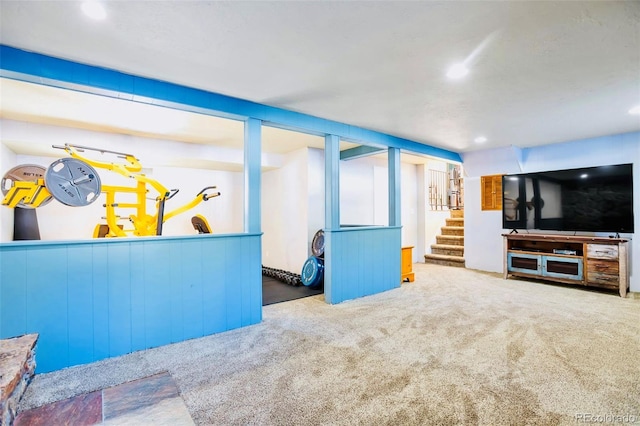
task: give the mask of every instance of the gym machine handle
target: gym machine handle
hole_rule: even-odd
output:
[[[204,192],[210,189],[215,189],[218,187],[214,186],[210,186],[202,189],[196,196],[196,197],[202,194],[203,194],[203,198],[202,196],[203,201],[207,201],[211,198],[212,198],[222,195],[218,192],[210,194],[207,194]]]
[[[168,194],[168,195],[165,199],[165,200],[169,200],[175,196],[179,191],[179,189],[171,189]]]

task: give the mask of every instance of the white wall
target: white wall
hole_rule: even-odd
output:
[[[341,225],[376,225],[387,226],[389,214],[388,191],[388,164],[386,159],[378,158],[369,156],[340,162],[340,207]],[[401,204],[402,246],[416,246],[418,241],[418,183],[417,166],[409,163],[401,163]],[[414,262],[418,261],[425,254],[413,249]]]
[[[424,253],[419,253],[415,248],[419,239],[418,230],[418,197],[417,166],[412,164],[402,163],[401,166],[401,212],[402,234],[402,246],[413,246],[413,261],[416,262],[424,259],[423,257]]]
[[[133,136],[123,134],[107,133],[64,127],[0,119],[0,126],[2,130],[0,137],[5,144],[10,146],[18,143],[32,155],[37,148],[39,155],[47,155],[56,158],[67,155],[61,150],[52,148],[51,145],[62,145],[66,143],[134,154],[139,159],[144,167],[153,167],[159,165],[193,168],[195,164],[206,162],[219,165],[234,166],[237,171],[242,170],[244,159],[243,150],[201,144],[185,143],[169,140]],[[265,155],[262,156],[262,167],[280,167],[279,155]],[[176,152],[180,153],[180,161],[176,157]],[[239,133],[238,138],[244,137]]]
[[[309,192],[308,185],[308,150],[305,148],[286,154],[282,168],[262,173],[262,223],[263,237],[262,241],[263,265],[274,268],[282,269],[299,274],[308,255],[307,241],[309,232],[308,215]]]
[[[308,168],[307,172],[308,180],[308,191],[307,214],[308,227],[307,238],[307,256],[312,256],[311,245],[313,237],[317,231],[324,228],[325,224],[325,195],[324,150],[320,149],[310,148],[308,151]]]
[[[163,235],[182,235],[197,234],[191,223],[191,217],[197,214],[204,216],[211,227],[213,233],[220,234],[244,232],[244,212],[243,208],[244,190],[243,172],[236,172],[170,167],[155,167],[151,176],[171,189],[178,187],[181,191],[165,204],[165,214],[192,201],[197,194],[206,186],[216,186],[216,190],[208,190],[207,193],[220,192],[220,196],[202,202],[195,207],[165,222],[163,226]]]
[[[465,187],[465,259],[468,268],[502,273],[503,266],[502,239],[501,234],[507,231],[502,228],[501,211],[481,211],[480,188],[480,177],[484,175],[545,171],[605,165],[634,163],[634,207],[636,232],[640,232],[640,132],[629,133],[529,148],[522,150],[513,147],[464,153]],[[630,259],[631,291],[640,292],[640,239],[634,239],[634,234],[620,235],[630,239]],[[579,233],[586,235],[590,233]]]
[[[14,214],[12,209],[0,205],[0,241],[13,241],[13,236]],[[3,144],[0,143],[0,172],[2,176],[17,164],[16,159],[16,154]]]
[[[424,236],[425,242],[425,253],[431,253],[431,245],[437,243],[436,237],[442,234],[441,227],[446,226],[446,219],[451,217],[450,210],[431,210],[427,208],[425,216],[425,223],[426,223]],[[424,262],[424,259],[420,260]]]
[[[375,225],[375,219],[374,213],[375,209],[375,204],[374,191],[381,189],[375,188],[374,169],[375,166],[382,167],[387,163],[384,160],[376,159],[372,157],[363,157],[350,160],[340,161],[340,219],[341,225]]]

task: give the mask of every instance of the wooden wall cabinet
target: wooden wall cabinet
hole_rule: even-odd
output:
[[[502,210],[502,198],[503,194],[502,187],[502,175],[481,176],[481,210]]]
[[[604,288],[618,291],[621,297],[626,297],[629,283],[628,264],[628,241],[624,239],[534,234],[503,234],[504,242],[504,277],[515,276],[540,279],[565,283]]]

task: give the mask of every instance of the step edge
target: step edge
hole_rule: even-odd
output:
[[[426,259],[442,260],[455,262],[460,263],[464,262],[466,258],[459,256],[444,255],[436,254],[425,254],[424,257]]]

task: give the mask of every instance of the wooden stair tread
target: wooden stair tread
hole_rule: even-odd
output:
[[[436,243],[439,244],[455,245],[460,246],[464,246],[464,236],[460,235],[438,235],[436,238]]]
[[[464,263],[465,261],[464,257],[458,256],[445,255],[435,254],[425,254],[424,256],[425,260],[428,259],[440,260],[453,262]]]
[[[432,249],[436,249],[451,250],[462,251],[464,250],[464,246],[459,245],[441,244],[432,244],[431,247]]]

